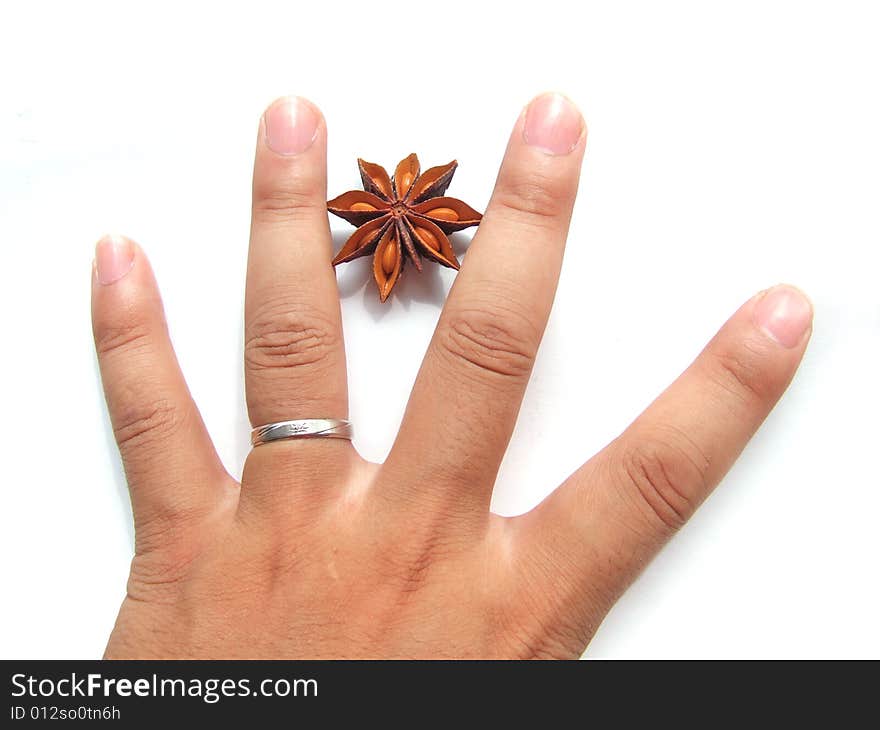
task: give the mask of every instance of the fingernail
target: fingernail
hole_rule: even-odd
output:
[[[267,146],[279,155],[292,155],[301,153],[308,149],[316,137],[320,116],[316,109],[308,102],[298,97],[288,97],[275,101],[264,113],[265,137]]]
[[[778,343],[787,348],[793,348],[801,342],[812,321],[813,312],[811,302],[799,291],[792,286],[781,285],[771,289],[759,299],[754,308],[754,321],[762,330]]]
[[[572,151],[583,133],[584,123],[582,115],[575,105],[564,96],[552,92],[536,97],[527,108],[523,132],[524,140],[528,145],[537,147],[552,155],[566,155]]]
[[[95,261],[96,276],[100,284],[105,285],[112,284],[126,275],[132,268],[134,261],[134,249],[132,243],[124,237],[113,235],[109,235],[102,238],[96,246]]]

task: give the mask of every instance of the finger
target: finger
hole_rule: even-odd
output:
[[[160,296],[149,263],[141,250],[128,239],[113,236],[102,239],[97,245],[92,283],[92,317],[95,343],[109,414],[130,489],[138,543],[142,543],[149,535],[188,524],[190,519],[206,514],[234,493],[234,484],[222,467],[179,368],[166,328]]]
[[[511,434],[551,306],[557,284],[584,148],[586,131],[580,112],[563,96],[548,94],[533,99],[514,127],[491,201],[446,304],[417,379],[394,447],[385,466],[406,476],[395,480],[400,489],[422,493],[442,481],[446,486],[440,499],[451,498],[469,512],[474,501],[488,504],[494,479]],[[462,491],[473,499],[458,500]]]
[[[253,425],[300,418],[345,418],[347,414],[346,372],[337,284],[331,264],[331,240],[326,208],[326,128],[320,112],[307,100],[293,97],[278,100],[267,109],[261,120],[254,167],[252,220],[245,309],[245,364],[247,404]],[[261,447],[271,452],[277,445]]]
[[[553,591],[557,596],[563,585],[584,595],[596,594],[610,606],[651,557],[690,516],[723,477],[784,392],[802,359],[811,330],[812,308],[808,300],[794,287],[780,286],[758,295],[738,309],[693,364],[619,437],[571,477],[534,511],[518,519],[524,535],[523,551],[535,550],[535,565],[546,560],[557,566],[569,566],[555,573]]]

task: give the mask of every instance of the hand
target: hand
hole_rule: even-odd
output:
[[[733,315],[694,363],[628,429],[526,515],[506,519],[488,512],[492,488],[518,412],[556,289],[586,138],[581,114],[560,96],[539,96],[516,122],[490,203],[450,293],[411,395],[398,436],[384,465],[368,463],[343,439],[286,440],[258,446],[248,455],[240,485],[222,468],[175,360],[154,278],[142,250],[126,239],[111,236],[98,244],[92,290],[94,333],[108,407],[129,483],[136,530],[136,548],[125,598],[106,650],[107,657],[280,658],[361,657],[578,657],[618,596],[717,484],[788,385],[804,352],[811,328],[811,306],[797,290],[780,285],[749,300]],[[287,98],[272,105],[261,119],[256,151],[251,239],[247,275],[245,355],[247,403],[253,425],[298,418],[348,417],[345,357],[326,208],[326,127],[318,110],[306,101]]]

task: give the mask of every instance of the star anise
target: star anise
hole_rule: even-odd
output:
[[[398,164],[392,179],[382,166],[357,159],[365,191],[349,191],[327,202],[328,211],[358,226],[332,261],[333,266],[373,253],[373,274],[378,287],[381,301],[385,302],[399,278],[408,257],[420,272],[422,256],[456,270],[461,267],[446,234],[479,224],[482,216],[462,201],[452,197],[443,197],[457,166],[457,161],[431,168],[420,174],[420,166],[416,154],[411,154]]]

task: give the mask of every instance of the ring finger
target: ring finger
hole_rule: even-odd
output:
[[[345,362],[336,279],[331,266],[331,240],[326,211],[326,130],[321,114],[312,104],[300,98],[283,98],[270,105],[261,121],[254,169],[252,225],[248,264],[245,312],[245,355],[247,404],[253,426],[296,418],[346,418],[347,406]]]
[[[305,99],[292,97],[276,100],[265,112],[260,123],[254,167],[252,220],[245,304],[245,383],[249,416],[253,426],[299,418],[346,418],[348,409],[345,361],[337,283],[331,264],[332,248],[326,209],[326,127],[320,111]],[[301,456],[303,443],[311,444],[306,449],[347,448],[347,441],[324,440],[284,441],[256,448],[250,468],[270,454],[293,453],[296,460]]]

